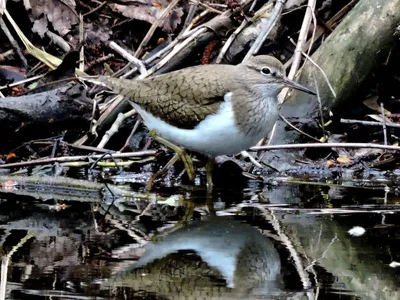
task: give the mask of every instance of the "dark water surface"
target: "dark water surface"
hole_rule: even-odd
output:
[[[0,194],[0,229],[2,262],[0,299],[400,299],[400,267],[393,267],[400,259],[400,231],[399,198],[392,189],[293,184],[265,187],[250,182],[245,189],[215,191],[207,202],[204,191],[185,191],[177,190],[163,191],[162,196],[171,196],[168,201],[148,204],[145,200],[116,200],[112,206],[110,200],[100,203],[67,198],[63,201],[45,200],[4,192]],[[366,233],[357,237],[347,232],[355,226],[364,228]]]

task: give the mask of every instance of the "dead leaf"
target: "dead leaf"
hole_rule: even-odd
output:
[[[123,0],[122,2],[127,2],[127,5],[117,4],[110,4],[110,7],[115,11],[120,13],[128,18],[145,21],[152,24],[159,18],[165,9],[172,0],[159,0],[156,2],[152,0],[144,0],[140,2],[142,4],[128,5],[133,2],[129,0]],[[181,17],[183,16],[183,10],[179,7],[175,7],[161,22],[159,26],[164,32],[170,32],[174,31],[181,21]]]
[[[381,115],[369,114],[370,115],[366,115],[370,118],[378,122],[379,122],[383,123],[383,119]],[[393,123],[386,117],[385,116],[386,122],[387,123]]]
[[[335,164],[332,160],[327,160],[326,163],[326,167],[328,168],[332,168]]]
[[[27,11],[30,11],[30,17],[33,22],[43,19],[40,23],[36,25],[36,32],[42,36],[47,32],[47,28],[44,27],[44,22],[43,20],[47,19],[53,26],[56,31],[62,36],[66,34],[70,31],[72,26],[78,24],[79,20],[78,16],[75,10],[76,4],[74,0],[61,0],[63,1],[55,0],[24,0],[24,5]]]
[[[44,17],[36,20],[35,19],[32,29],[32,31],[36,33],[42,38],[44,37],[46,32],[48,31],[48,26],[47,28],[48,23],[47,18]]]
[[[336,159],[337,163],[342,164],[346,164],[351,162],[351,159],[347,157],[339,157]]]
[[[363,101],[363,104],[369,108],[373,110],[379,114],[381,114],[381,108],[377,101],[378,100],[378,96],[372,96]],[[386,117],[390,117],[391,116],[391,112],[385,109],[384,108],[384,113]]]

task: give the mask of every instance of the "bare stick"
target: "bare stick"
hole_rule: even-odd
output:
[[[159,18],[154,22],[138,47],[134,55],[135,57],[139,57],[142,53],[143,49],[147,44],[153,35],[158,26],[159,26],[164,19],[172,10],[178,3],[181,0],[174,0],[169,4],[161,14]]]
[[[220,63],[222,60],[226,52],[240,32],[246,27],[249,22],[247,19],[244,19],[240,26],[233,32],[225,43],[220,52],[217,58],[216,63]],[[260,10],[256,12],[252,20],[254,20],[257,18],[262,16],[268,8],[269,9],[272,5],[272,3],[267,3],[269,4],[264,5]],[[253,2],[254,6],[255,2]]]
[[[163,66],[173,57],[179,52],[186,47],[201,34],[207,31],[207,27],[202,27],[201,29],[197,31],[183,42],[175,47],[172,51],[152,68],[148,70],[147,76],[141,75],[137,78],[142,79],[152,74],[162,67]]]
[[[82,161],[90,159],[99,159],[104,157],[104,154],[96,154],[98,155],[76,156],[71,156],[51,158],[33,160],[29,161],[13,163],[6,164],[0,165],[0,168],[17,168],[30,166],[37,165],[42,165],[54,163],[58,162],[59,163],[67,162]],[[114,159],[119,158],[144,157],[145,156],[153,156],[156,154],[156,150],[147,150],[145,151],[131,152],[111,154]]]
[[[315,8],[316,2],[315,0],[308,0],[308,3],[306,11],[301,28],[295,50],[293,62],[288,76],[289,79],[294,79],[296,73],[300,65],[303,46],[307,39],[307,36],[309,28],[312,18],[312,13]]]
[[[200,1],[195,0],[191,0],[191,2],[192,2],[201,6],[202,6],[210,11],[218,14],[222,14],[223,12],[210,6],[210,5],[203,3]]]
[[[307,143],[304,144],[293,144],[277,145],[259,146],[251,147],[250,150],[251,151],[278,150],[289,149],[293,149],[324,148],[365,148],[378,149],[391,150],[395,150],[400,151],[400,146],[384,145],[377,144],[371,143]]]
[[[276,23],[282,11],[285,0],[277,0],[275,6],[274,10],[270,18],[266,24],[264,26],[261,32],[255,41],[243,60],[244,61],[248,60],[249,58],[255,54],[257,54],[259,50],[271,31]]]
[[[325,124],[323,114],[322,102],[321,101],[319,89],[317,79],[316,81],[315,73],[313,73],[314,81],[316,92],[317,99],[319,106],[321,120],[321,124],[324,136],[324,139],[327,136],[325,128]]]
[[[106,132],[97,147],[100,148],[104,148],[107,143],[114,134],[118,132],[120,126],[125,119],[129,118],[133,115],[136,114],[136,110],[134,108],[126,113],[119,113],[117,118],[114,122],[110,129]]]
[[[25,69],[27,69],[29,68],[28,63],[21,50],[17,43],[13,37],[4,21],[1,15],[0,20],[0,26],[3,31],[9,40],[11,44],[20,58],[21,61]]]
[[[113,41],[109,43],[110,48],[111,48],[117,52],[126,59],[133,64],[139,68],[139,71],[142,75],[147,73],[146,67],[145,66],[142,61],[138,59],[126,51],[121,47],[114,42]]]
[[[119,151],[120,152],[122,152],[128,147],[129,143],[129,142],[139,126],[139,125],[141,121],[142,120],[137,120],[134,125],[133,129],[132,129],[130,134],[126,140],[125,144],[124,145]]]
[[[29,82],[35,81],[45,76],[43,75],[38,75],[33,77],[32,77],[16,82],[7,85],[1,86],[0,85],[0,90],[2,90],[8,88],[14,87],[20,85],[22,85]]]
[[[368,121],[361,120],[347,119],[341,119],[340,122],[344,124],[360,124],[368,126],[383,126],[383,124],[382,122]],[[386,123],[386,125],[387,127],[400,128],[400,124],[392,123]]]
[[[222,60],[226,52],[229,48],[239,33],[247,26],[248,22],[248,20],[246,19],[244,19],[240,26],[233,32],[225,43],[220,52],[216,60],[217,65],[218,64],[221,63]]]
[[[382,102],[381,101],[380,105],[383,122],[382,123],[384,139],[384,145],[387,145],[387,137],[386,120],[384,106]]]
[[[283,121],[289,126],[296,131],[303,135],[304,135],[317,142],[320,142],[321,144],[321,141],[314,137],[301,130],[289,122],[289,120],[287,120],[284,116],[279,113],[279,116],[282,120]]]
[[[80,49],[79,57],[80,61],[79,64],[79,68],[83,73],[85,69],[84,49],[85,47],[83,42],[85,33],[83,17],[83,16],[80,12],[79,17],[79,41],[81,46]]]
[[[44,34],[53,42],[53,43],[61,48],[66,53],[70,51],[71,49],[70,45],[60,36],[49,30]]]
[[[316,63],[312,60],[310,56],[309,56],[304,52],[301,53],[321,72],[331,92],[336,99],[336,93],[333,88],[326,75],[322,68]]]

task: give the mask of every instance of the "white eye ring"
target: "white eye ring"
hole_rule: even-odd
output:
[[[276,71],[272,69],[267,67],[263,67],[261,70],[261,74],[265,75],[269,75],[274,76],[276,75]]]
[[[267,67],[263,67],[261,70],[261,74],[266,75],[273,75],[274,77],[274,71],[273,73],[271,69]]]

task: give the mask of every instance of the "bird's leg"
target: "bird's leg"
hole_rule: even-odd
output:
[[[150,130],[149,133],[152,137],[153,139],[171,149],[176,152],[176,153],[182,161],[183,162],[190,181],[193,182],[194,180],[194,170],[193,163],[191,159],[188,155],[185,150],[184,150],[178,146],[166,140],[159,136],[157,136],[157,134],[155,130]]]
[[[162,175],[167,172],[168,169],[179,159],[179,155],[176,153],[161,170],[157,171],[156,173],[152,175],[146,186],[146,190],[149,191],[151,190],[154,180]]]
[[[214,158],[208,158],[207,162],[205,166],[206,173],[207,187],[210,190],[212,190],[213,182],[212,178],[214,166]]]

